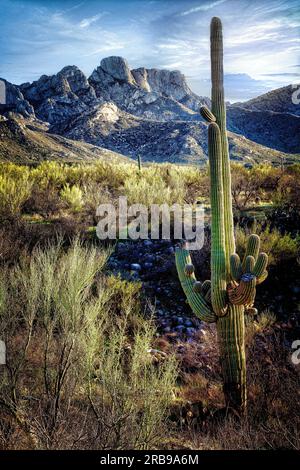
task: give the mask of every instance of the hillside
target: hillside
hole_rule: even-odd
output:
[[[82,142],[71,140],[57,135],[46,133],[46,126],[40,123],[17,119],[7,119],[0,116],[0,162],[10,161],[16,163],[32,163],[39,162],[43,160],[57,160],[67,162],[94,161],[98,159],[122,161],[127,159],[123,156],[112,151],[98,147]]]
[[[264,110],[272,111],[278,113],[287,113],[295,115],[300,117],[300,105],[296,103],[297,99],[299,102],[299,86],[290,85],[283,87],[279,88],[242,103],[236,103],[231,106],[236,107],[242,107],[249,110],[256,111],[266,111]],[[294,99],[292,98],[294,93]]]
[[[280,88],[267,93],[243,103],[236,103],[230,106],[228,110],[228,126],[231,131],[242,134],[249,139],[268,147],[281,151],[293,153],[300,153],[300,105],[293,102],[293,93],[299,94],[291,84],[290,86]]]

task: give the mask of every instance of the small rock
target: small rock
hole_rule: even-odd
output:
[[[186,333],[188,336],[192,336],[194,335],[196,331],[195,328],[189,327],[186,329]]]
[[[131,264],[131,270],[136,271],[140,271],[142,269],[140,264],[136,263]]]
[[[292,287],[291,289],[294,294],[299,294],[300,292],[300,287],[298,286],[292,286]]]
[[[175,327],[175,330],[181,333],[183,333],[185,331],[185,327],[183,325],[179,325]]]
[[[157,315],[162,316],[164,316],[165,312],[163,310],[159,309],[156,311]]]
[[[148,269],[153,267],[153,263],[149,262],[145,262],[144,265],[145,268]]]

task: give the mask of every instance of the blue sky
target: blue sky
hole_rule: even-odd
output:
[[[228,100],[248,99],[269,89],[300,81],[300,17],[298,0],[119,0],[67,0],[63,1],[23,0],[0,0],[0,76],[16,84],[37,79],[43,74],[49,75],[57,72],[66,65],[76,65],[89,75],[105,56],[118,55],[125,57],[132,68],[141,66],[181,70],[185,74],[192,89],[199,94],[209,94],[209,24],[212,16],[221,16],[224,27],[226,87]]]

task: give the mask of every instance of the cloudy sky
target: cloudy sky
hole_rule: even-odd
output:
[[[300,81],[300,13],[299,0],[97,0],[67,0],[63,1],[29,0],[0,0],[0,76],[16,84],[37,79],[43,74],[49,75],[57,72],[66,65],[78,65],[88,76],[104,56],[117,55],[125,57],[132,68],[141,66],[181,70],[185,74],[192,89],[199,94],[209,94],[209,24],[212,16],[220,16],[224,26],[226,86],[227,99],[234,100],[248,99],[269,89]]]

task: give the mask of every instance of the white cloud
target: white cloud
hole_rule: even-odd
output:
[[[198,12],[204,12],[209,10],[223,3],[228,0],[217,0],[217,1],[210,3],[209,3],[192,8],[181,13],[180,14],[179,16],[185,16]]]
[[[86,28],[90,26],[92,24],[99,20],[105,14],[101,13],[99,14],[98,14],[88,18],[85,18],[80,22],[79,27],[82,28]]]

